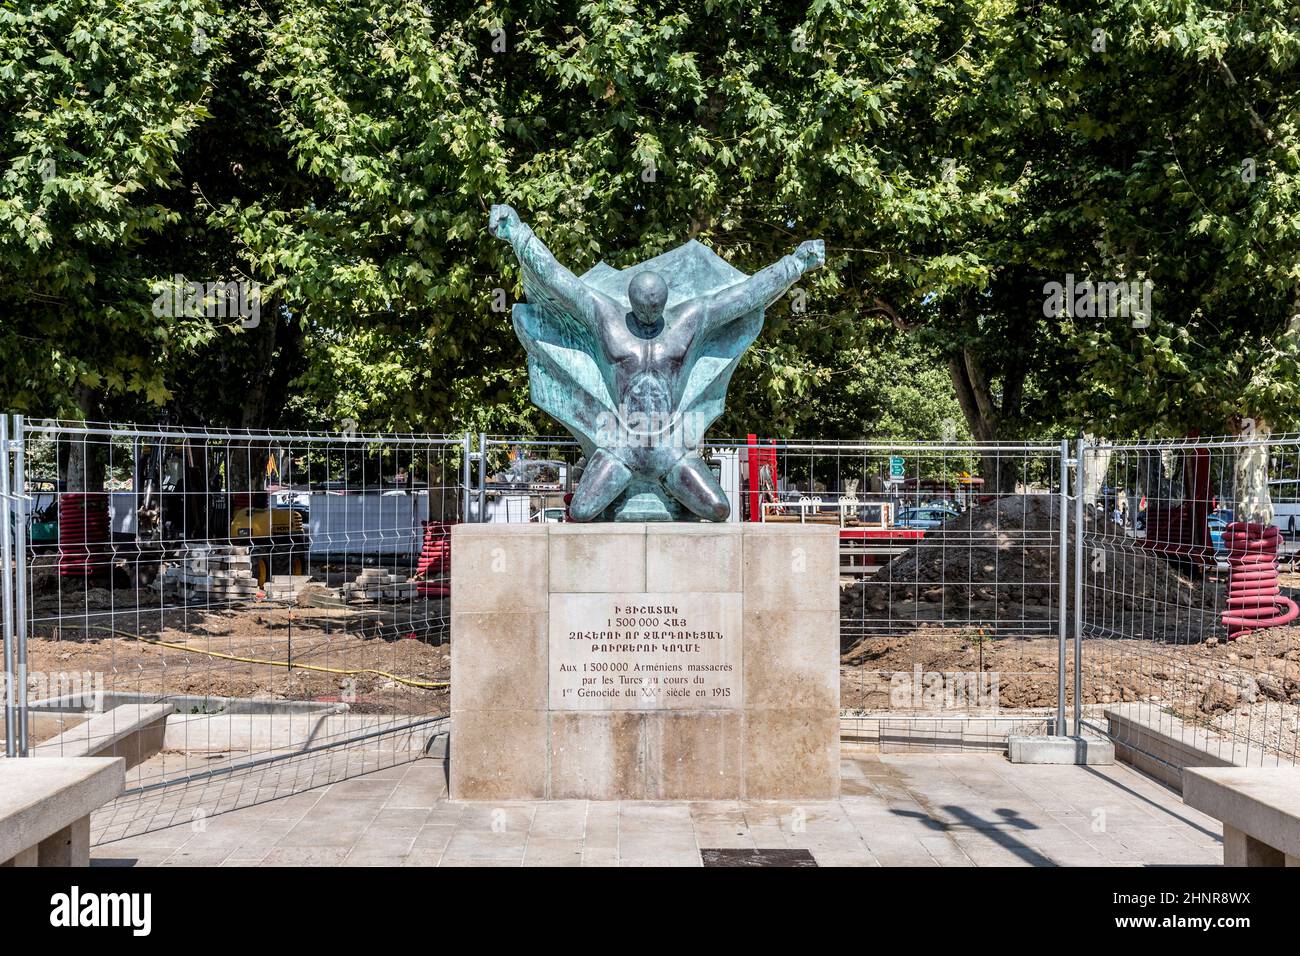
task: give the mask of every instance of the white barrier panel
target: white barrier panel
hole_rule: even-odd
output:
[[[309,511],[310,554],[392,555],[396,554],[419,555],[423,545],[423,522],[428,519],[429,501],[427,494],[344,494],[312,493]]]
[[[136,511],[137,504],[135,492],[111,492],[109,496],[110,530],[113,535],[132,535],[137,532]],[[47,506],[53,499],[53,494],[46,494],[39,497],[37,504],[41,507]]]

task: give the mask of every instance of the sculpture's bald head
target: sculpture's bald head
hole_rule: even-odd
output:
[[[666,302],[668,293],[667,284],[661,275],[652,271],[644,271],[633,277],[629,284],[628,293],[630,304],[639,321],[647,325],[654,325],[661,319]]]

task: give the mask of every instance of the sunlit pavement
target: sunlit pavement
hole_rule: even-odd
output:
[[[700,866],[702,848],[807,848],[819,865],[987,866],[992,865],[1214,865],[1221,862],[1221,829],[1217,821],[1184,806],[1177,794],[1126,767],[1020,766],[993,755],[869,755],[843,760],[843,796],[837,801],[799,803],[718,801],[697,803],[558,801],[455,803],[447,801],[442,761],[425,759],[258,804],[93,847],[92,865],[179,866],[322,865],[488,866],[551,865]]]

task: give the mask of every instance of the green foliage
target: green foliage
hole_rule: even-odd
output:
[[[985,79],[943,62],[971,24],[917,13],[909,4],[819,5],[806,22],[786,9],[725,2],[687,11],[666,4],[636,11],[621,3],[587,3],[542,15],[530,5],[466,7],[436,17],[415,3],[288,3],[269,37],[264,74],[295,169],[317,184],[295,206],[233,203],[221,212],[256,264],[313,327],[327,326],[305,385],[320,392],[331,415],[400,426],[471,415],[503,426],[540,422],[518,401],[525,385],[520,351],[504,314],[491,310],[496,289],[520,295],[514,265],[482,228],[490,201],[515,204],[561,259],[580,272],[603,258],[618,267],[663,252],[690,235],[745,269],[754,270],[790,251],[800,238],[824,234],[839,255],[806,283],[807,310],[792,316],[783,304],[770,311],[769,330],[738,373],[729,430],[871,432],[861,415],[827,422],[829,406],[812,398],[831,382],[877,381],[876,368],[899,370],[897,356],[880,350],[881,326],[862,317],[884,289],[918,312],[948,287],[981,287],[989,266],[959,245],[1015,203],[1014,190],[996,178],[948,182],[934,131],[913,119],[950,113]],[[940,369],[952,342],[926,343]],[[468,408],[453,383],[472,383]],[[964,124],[944,134],[953,141],[970,135]],[[960,112],[984,122],[978,104]]]
[[[1066,407],[1100,432],[1151,431],[1179,434],[1193,428],[1220,433],[1238,416],[1258,417],[1287,430],[1300,426],[1300,98],[1300,11],[1290,2],[1259,2],[1228,13],[1211,4],[1151,1],[1116,4],[1104,19],[1113,41],[1091,80],[1087,112],[1068,127],[1076,201],[1087,214],[1096,270],[1104,275],[1150,278],[1154,292],[1154,321],[1148,330],[1134,330],[1125,323],[1072,323],[1068,331],[1081,359],[1074,387],[1062,392]]]
[[[1300,330],[1287,331],[1300,306],[1300,196],[1297,185],[1300,26],[1293,0],[1259,0],[1229,13],[1197,0],[1105,0],[1025,6],[1005,0],[820,0],[802,6],[737,0],[463,3],[408,0],[282,0],[266,3],[60,1],[36,11],[0,0],[0,305],[18,319],[0,338],[4,400],[27,410],[67,409],[82,390],[142,395],[191,420],[257,424],[353,419],[363,427],[555,431],[527,402],[523,353],[498,302],[522,295],[512,256],[485,231],[489,203],[510,202],[575,272],[604,260],[621,267],[696,237],[749,272],[814,236],[826,238],[829,263],[769,312],[768,327],[735,376],[730,409],[716,433],[841,437],[937,437],[955,416],[959,434],[992,441],[1084,428],[1096,433],[1223,431],[1238,414],[1296,427]],[[263,327],[246,333],[211,320],[154,318],[150,282],[174,274],[255,279],[264,289]],[[1043,315],[1044,284],[1066,277],[1153,282],[1154,321]],[[42,182],[36,166],[53,155],[59,175]],[[207,50],[192,48],[196,25],[212,36]]]
[[[0,308],[7,316],[0,335],[0,389],[6,404],[20,411],[85,412],[85,394],[137,392],[160,404],[170,396],[163,366],[169,356],[187,353],[211,337],[212,325],[206,321],[153,315],[151,283],[167,274],[138,254],[143,243],[177,219],[166,193],[176,182],[177,159],[196,127],[208,118],[209,72],[218,5],[207,0],[147,0],[126,4],[105,0],[61,0],[41,6],[7,1],[0,5]]]

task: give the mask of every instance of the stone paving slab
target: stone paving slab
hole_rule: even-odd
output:
[[[1219,822],[1184,805],[1176,793],[1126,766],[1015,765],[995,754],[927,754],[923,755],[849,755],[843,760],[844,796],[832,801],[603,802],[578,800],[459,803],[448,801],[442,762],[425,759],[225,813],[190,815],[188,800],[178,825],[93,846],[92,865],[187,866],[701,866],[700,848],[808,849],[821,866],[1049,866],[1218,865],[1223,857]]]

